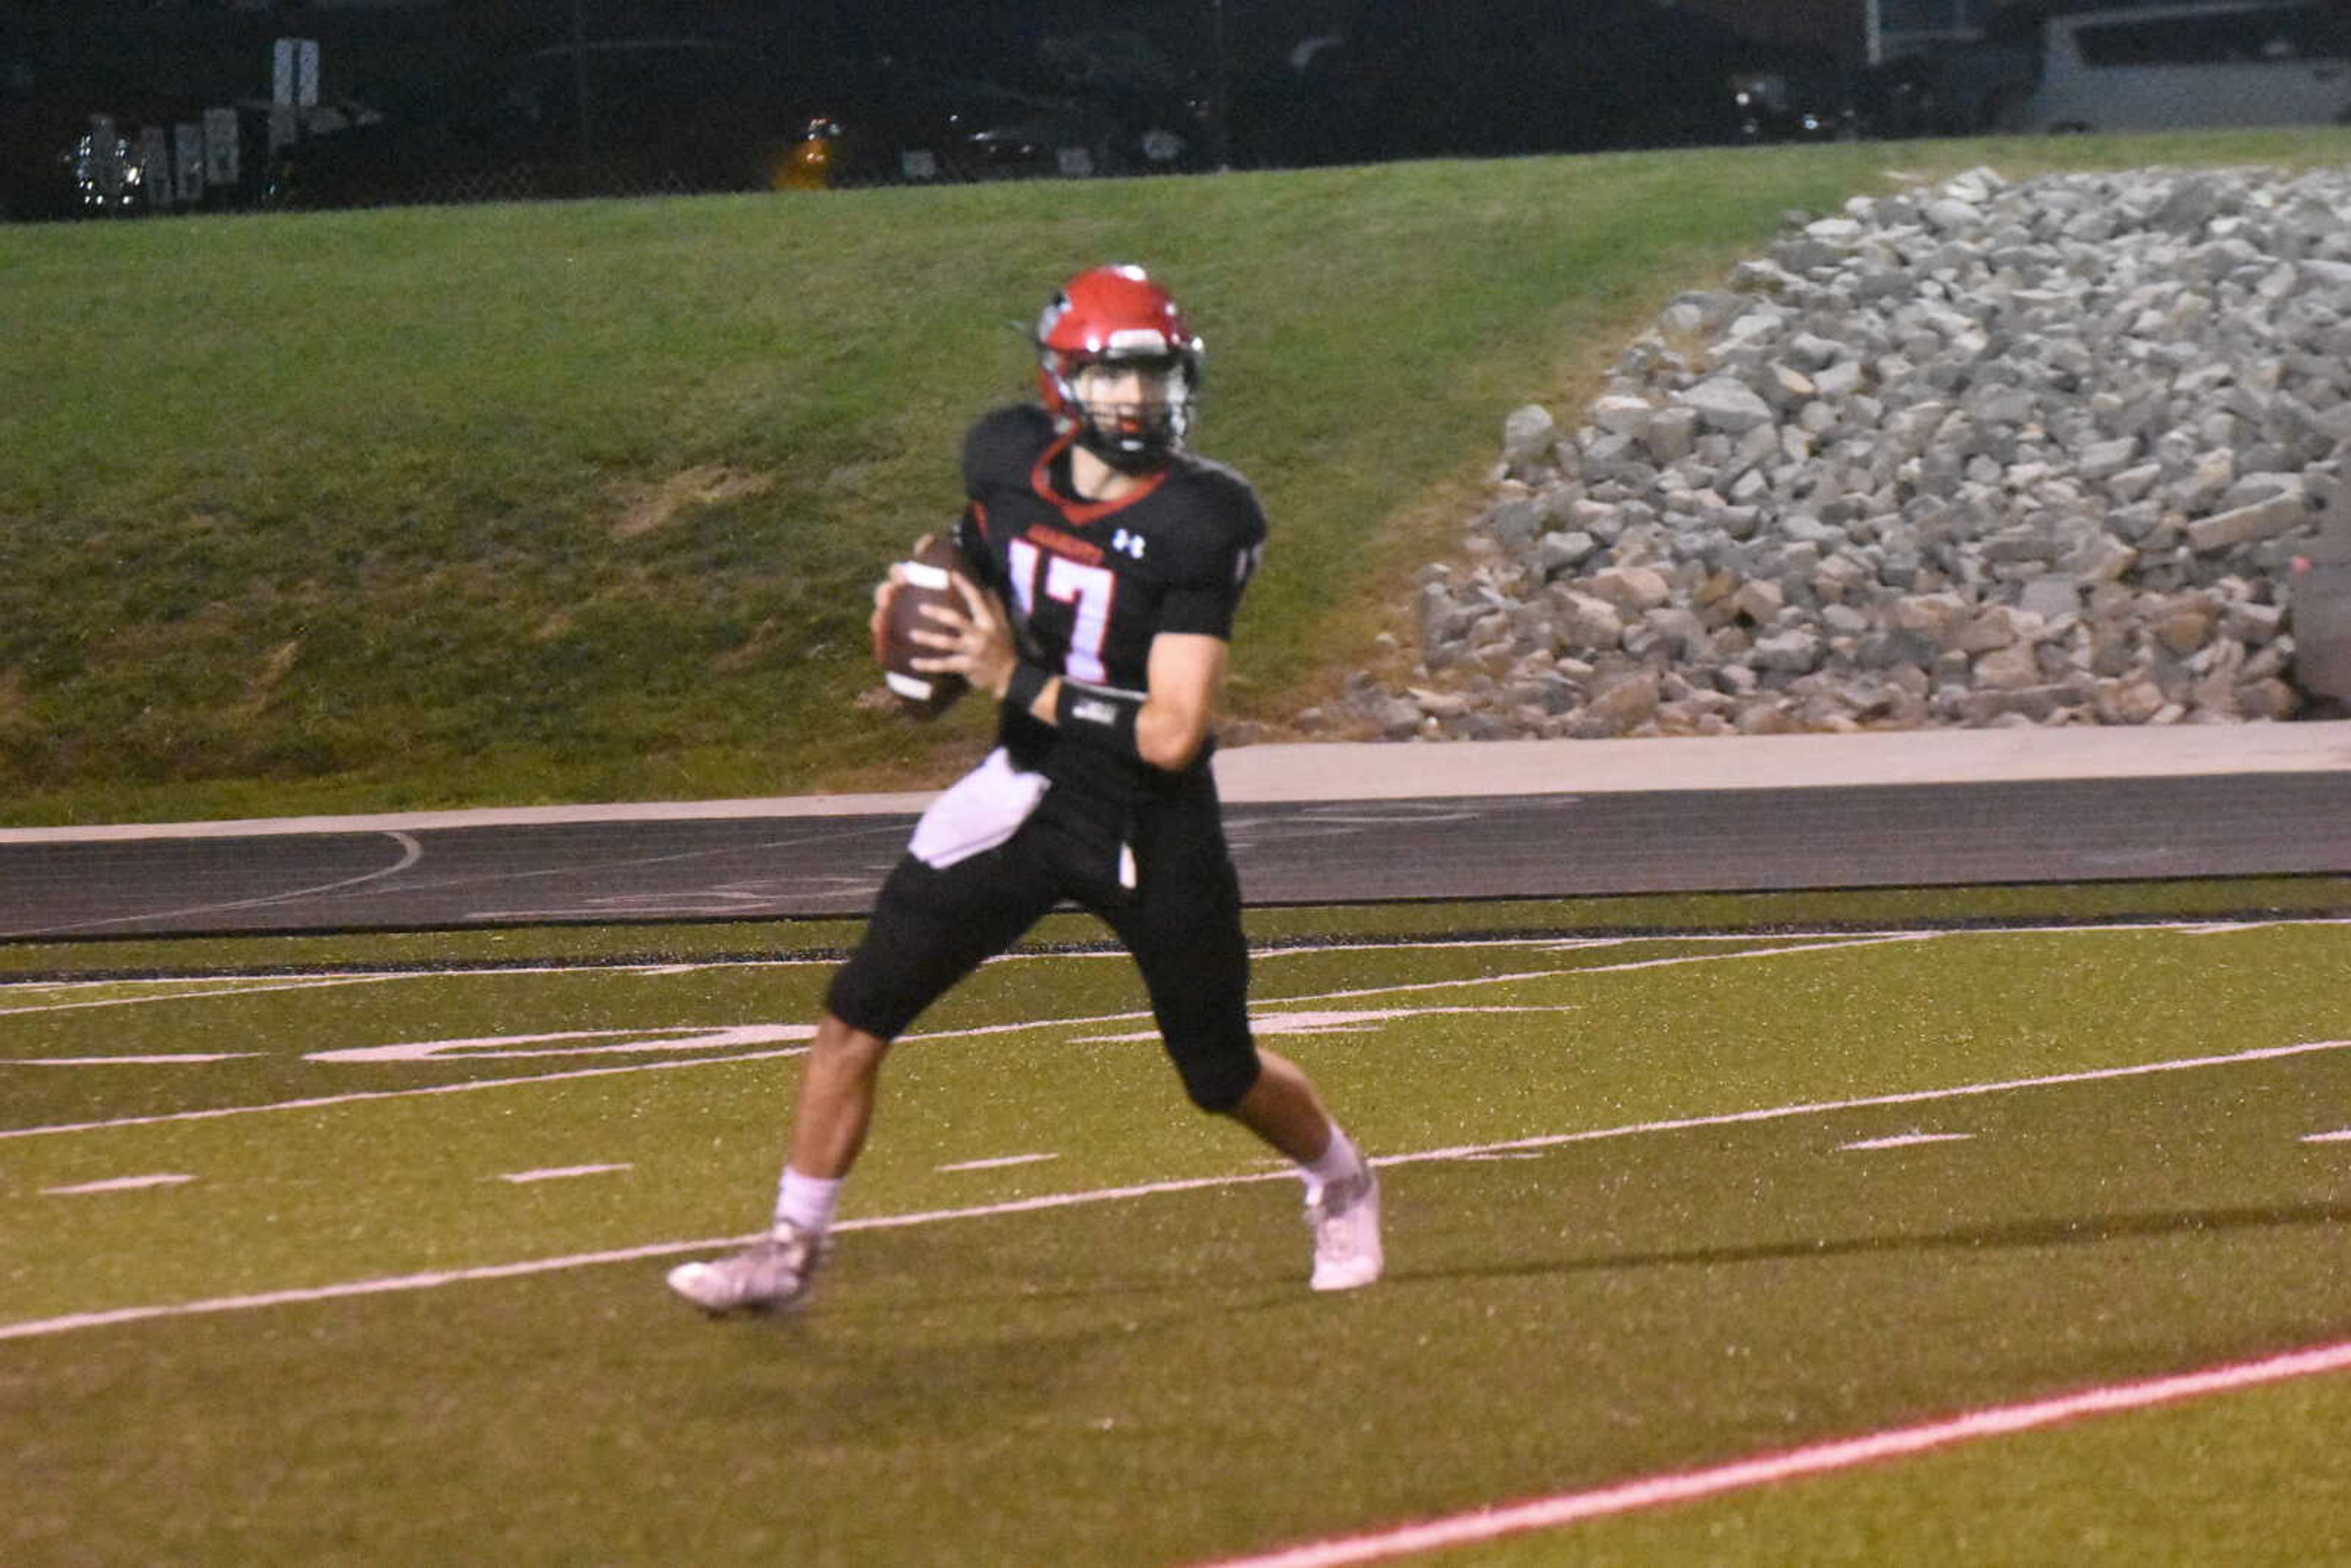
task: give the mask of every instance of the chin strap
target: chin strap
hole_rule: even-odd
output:
[[[1146,474],[1165,465],[1176,445],[1172,438],[1147,442],[1142,451],[1130,451],[1120,446],[1114,438],[1100,432],[1090,419],[1080,419],[1076,443],[1115,471],[1132,476]]]

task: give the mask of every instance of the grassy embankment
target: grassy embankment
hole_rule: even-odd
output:
[[[0,392],[0,819],[17,823],[761,793],[935,783],[983,735],[977,711],[925,731],[862,709],[866,586],[895,549],[953,512],[955,438],[970,413],[1028,386],[1021,328],[1058,277],[1098,258],[1143,258],[1181,288],[1209,339],[1212,395],[1203,445],[1256,477],[1277,523],[1276,551],[1246,611],[1232,700],[1238,715],[1277,723],[1369,659],[1415,565],[1454,549],[1506,411],[1529,400],[1567,407],[1675,290],[1715,282],[1793,208],[1824,211],[1904,172],[2213,162],[2326,163],[2351,157],[2351,132],[2321,131],[2155,138],[1846,146],[1426,164],[1209,178],[0,229],[0,297],[8,302]]]

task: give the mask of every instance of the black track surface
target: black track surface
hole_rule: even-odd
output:
[[[2351,873],[2351,773],[2316,773],[1233,805],[1227,816],[1248,899],[1258,904],[1906,886]],[[862,914],[906,840],[911,817],[859,814],[0,844],[0,938],[445,928],[486,925]]]

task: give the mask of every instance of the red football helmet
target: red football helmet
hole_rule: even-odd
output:
[[[1161,465],[1188,437],[1198,399],[1202,346],[1173,297],[1137,266],[1096,267],[1071,278],[1048,305],[1038,324],[1039,381],[1045,406],[1065,428],[1074,428],[1080,444],[1121,472],[1141,472]],[[1099,363],[1129,368],[1156,382],[1156,395],[1138,403],[1088,403],[1079,394],[1080,373]]]

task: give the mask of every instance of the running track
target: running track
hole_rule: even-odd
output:
[[[1986,731],[1732,740],[1248,748],[1218,758],[1246,896],[1259,904],[2351,873],[2351,724],[2209,727],[2197,731]],[[141,827],[0,830],[0,939],[348,930],[862,915],[925,798],[877,796]]]

